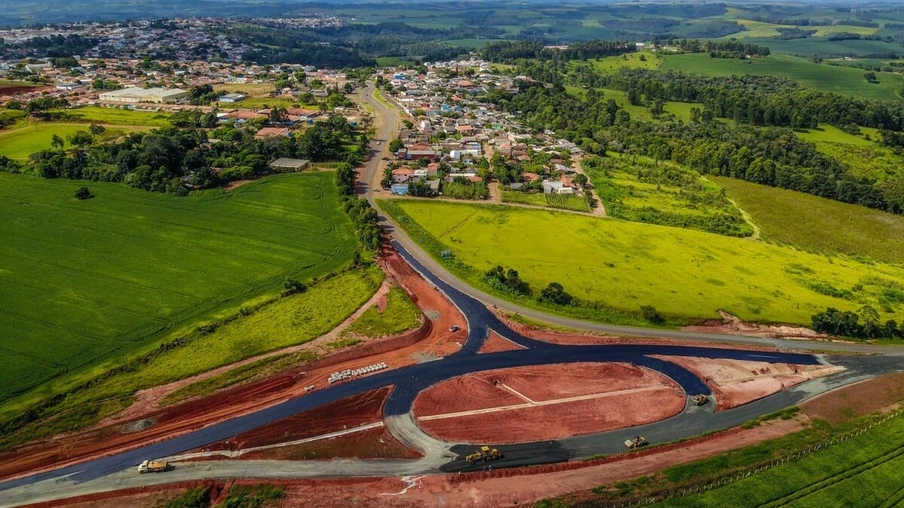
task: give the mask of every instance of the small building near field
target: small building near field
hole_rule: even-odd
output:
[[[409,191],[409,184],[393,184],[391,187],[391,193],[398,195],[407,195]]]
[[[227,94],[219,97],[218,101],[224,103],[234,103],[239,102],[245,100],[246,97],[242,94],[234,93],[230,93],[232,94]]]
[[[310,167],[310,161],[303,159],[281,158],[270,163],[269,167],[275,171],[280,172],[294,172],[301,171]]]

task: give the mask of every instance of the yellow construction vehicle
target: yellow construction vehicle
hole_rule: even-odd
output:
[[[640,448],[648,444],[645,438],[641,436],[636,436],[633,438],[625,441],[625,446],[630,449]]]
[[[701,406],[706,404],[708,400],[707,396],[702,394],[698,394],[698,395],[693,395],[692,400],[696,406]]]
[[[503,455],[495,448],[491,449],[487,446],[483,446],[472,454],[466,455],[466,461],[471,464],[482,462],[488,462],[500,459]]]
[[[160,472],[165,472],[170,470],[174,467],[164,460],[144,460],[138,467],[138,471],[140,474]]]

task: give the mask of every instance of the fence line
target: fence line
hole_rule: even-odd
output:
[[[773,462],[756,466],[740,472],[735,475],[724,478],[720,478],[702,486],[677,490],[671,490],[660,493],[653,496],[616,504],[609,504],[608,508],[629,508],[635,506],[645,506],[674,497],[684,497],[731,484],[769,470],[775,467],[807,456],[818,451],[844,442],[851,438],[858,436],[880,424],[885,423],[904,414],[904,410],[898,410],[877,421],[824,443],[812,445],[806,450],[802,450],[774,460]]]

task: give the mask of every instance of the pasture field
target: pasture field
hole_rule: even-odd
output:
[[[611,56],[599,59],[588,60],[598,72],[609,73],[614,72],[623,67],[633,68],[656,69],[662,62],[663,58],[661,54],[650,52],[637,52],[633,53],[628,53],[622,56]]]
[[[134,369],[111,377],[89,389],[73,392],[49,414],[63,414],[49,423],[40,421],[0,442],[0,448],[33,439],[83,427],[128,405],[137,390],[162,385],[270,351],[307,342],[324,334],[337,326],[370,298],[382,280],[383,272],[373,267],[366,270],[351,270],[317,282],[305,292],[247,308],[225,319],[211,332],[194,331],[182,337],[184,344],[153,357],[147,362],[137,361]],[[298,362],[313,359],[309,352],[265,359],[188,386],[172,395],[168,403],[203,394],[289,366],[288,360]],[[104,404],[100,401],[115,401]]]
[[[160,127],[169,125],[168,119],[171,114],[164,112],[147,112],[116,108],[86,107],[82,108],[61,111],[65,116],[65,120],[69,122],[78,122],[95,123],[107,125],[118,125]]]
[[[495,292],[483,279],[485,271],[497,265],[517,270],[537,295],[549,282],[560,282],[568,292],[582,300],[580,307],[561,307],[549,309],[589,319],[636,322],[640,306],[652,305],[675,323],[694,318],[715,318],[720,308],[751,321],[810,324],[812,315],[829,307],[856,311],[866,303],[880,309],[881,320],[904,317],[904,305],[888,302],[887,292],[899,293],[904,284],[904,268],[882,264],[865,264],[852,259],[817,255],[746,239],[733,238],[685,229],[521,208],[404,200],[381,201],[381,206],[438,260],[442,250],[450,249],[456,258],[445,265],[479,289]],[[540,306],[534,299],[500,295],[527,305]],[[886,313],[879,300],[890,305]]]
[[[226,110],[237,109],[259,109],[278,108],[305,107],[300,100],[281,97],[249,97],[242,101],[235,103],[227,103],[215,102],[211,104],[217,107]],[[316,110],[316,106],[311,107]]]
[[[590,212],[590,208],[585,199],[581,196],[557,194],[544,194],[546,204],[550,207],[582,212]]]
[[[372,306],[368,309],[343,332],[342,337],[370,337],[375,338],[393,335],[409,330],[417,326],[420,321],[421,312],[404,290],[398,287],[391,287],[387,296],[385,305],[382,309]]]
[[[628,101],[626,92],[612,89],[600,88],[597,90],[607,99],[613,99],[619,106],[630,114],[632,119],[638,119],[650,121],[653,117],[648,107],[643,105],[633,105]],[[675,117],[686,121],[690,121],[692,108],[704,109],[702,104],[671,101],[665,101],[663,109],[666,113],[672,113]],[[587,94],[584,89],[572,86],[565,87],[569,94],[583,98]]]
[[[712,177],[742,209],[752,216],[754,223],[759,227],[762,239],[818,253],[858,256],[882,262],[895,263],[904,263],[904,217],[860,206],[848,204],[790,190],[781,189],[725,177]]]
[[[585,160],[583,166],[604,205],[609,216],[636,222],[677,226],[733,236],[750,236],[754,229],[745,222],[738,208],[724,197],[719,186],[701,176],[696,172],[672,163],[656,163],[651,159],[644,157],[631,161],[627,157],[616,155],[612,157]]]
[[[772,38],[747,38],[745,42],[769,46],[773,56],[782,55],[791,55],[806,58],[810,57],[814,54],[830,56],[839,56],[862,57],[878,55],[902,54],[902,49],[899,44],[887,42],[882,40],[836,40],[820,37],[812,37],[804,39],[785,40]]]
[[[828,143],[836,143],[847,144],[862,147],[874,147],[878,146],[875,141],[878,139],[875,129],[867,129],[861,128],[862,134],[858,136],[845,132],[834,126],[826,124],[821,124],[819,128],[806,131],[797,131],[796,134],[803,140],[816,144],[818,148],[821,144]],[[870,139],[865,139],[864,134],[869,134]]]
[[[218,191],[182,198],[132,189],[118,184],[41,179],[22,175],[0,174],[0,213],[9,220],[0,221],[0,235],[7,240],[0,247],[0,329],[4,330],[0,363],[0,403],[25,392],[24,400],[48,397],[119,364],[130,355],[151,349],[169,334],[182,332],[223,311],[278,291],[286,277],[307,281],[348,265],[356,248],[353,226],[339,206],[332,172],[274,176],[245,185],[227,193]],[[87,185],[96,197],[82,202],[72,195],[80,185]],[[4,411],[17,404],[5,404],[0,419],[10,413]],[[234,353],[246,354],[248,350],[236,345]]]
[[[547,201],[543,193],[530,193],[518,191],[506,190],[501,190],[501,198],[502,202],[517,203],[543,207],[547,206]]]
[[[904,418],[899,416],[847,440],[725,486],[700,494],[671,499],[654,506],[697,507],[710,507],[732,506],[741,508],[763,506],[823,507],[834,506],[898,506],[902,499],[900,472],[904,465]]]
[[[904,177],[904,158],[887,148],[875,144],[866,146],[850,143],[824,142],[816,142],[817,150],[847,165],[855,175],[881,182],[893,177]]]
[[[864,71],[859,69],[818,64],[799,58],[783,55],[772,55],[768,57],[743,60],[711,58],[705,54],[667,55],[659,68],[663,70],[673,70],[710,76],[749,75],[765,75],[783,77],[797,81],[803,86],[819,90],[872,99],[897,100],[896,94],[904,84],[904,79],[899,75],[888,73],[877,73],[879,84],[868,83],[864,78]]]
[[[12,159],[25,160],[32,154],[44,150],[51,149],[51,142],[53,135],[59,135],[65,142],[66,149],[71,146],[68,142],[68,137],[79,131],[88,131],[88,125],[82,124],[47,122],[40,122],[13,129],[0,132],[0,154]],[[131,126],[106,125],[107,131],[101,135],[101,139],[111,139],[121,136],[129,131],[138,130],[143,128]]]

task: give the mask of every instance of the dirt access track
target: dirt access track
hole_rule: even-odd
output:
[[[658,372],[622,363],[574,363],[523,367],[476,373],[444,381],[422,392],[415,400],[413,410],[419,426],[427,432],[445,441],[465,443],[514,443],[549,440],[634,426],[661,420],[677,414],[685,407],[686,397],[677,384]]]

